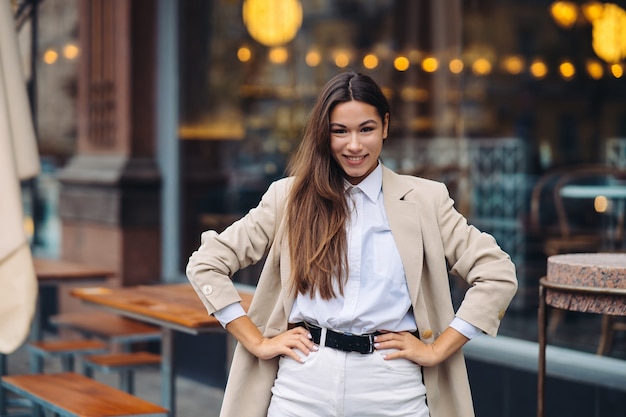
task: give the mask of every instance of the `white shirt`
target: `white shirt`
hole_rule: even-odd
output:
[[[414,319],[403,265],[390,229],[383,202],[382,187],[382,167],[380,163],[373,172],[356,186],[348,186],[346,193],[352,212],[347,229],[348,263],[348,276],[345,281],[343,295],[339,291],[335,284],[335,298],[324,300],[317,293],[311,298],[309,294],[297,294],[289,319],[290,323],[306,321],[338,331],[360,334],[373,332],[377,330],[400,331],[415,331],[417,327]],[[229,322],[245,314],[239,302],[235,303],[215,312],[215,316],[224,327]],[[455,318],[450,325],[470,339],[483,332],[460,318]]]

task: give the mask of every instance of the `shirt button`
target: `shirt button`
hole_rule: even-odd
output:
[[[210,285],[205,285],[202,287],[202,291],[205,295],[209,295],[212,294],[213,290],[212,286]]]

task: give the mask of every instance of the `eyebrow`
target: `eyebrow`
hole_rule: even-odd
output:
[[[377,122],[373,119],[369,119],[359,124],[359,127],[372,123],[377,124]],[[334,126],[339,127],[346,127],[346,126],[340,123],[334,122],[329,125],[332,127]]]

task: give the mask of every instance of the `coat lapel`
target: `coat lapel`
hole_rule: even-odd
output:
[[[383,166],[383,188],[384,204],[391,230],[402,260],[407,281],[412,304],[416,305],[422,273],[424,251],[423,244],[421,223],[418,207],[415,203],[406,199],[407,194],[416,192],[413,186],[397,174]]]

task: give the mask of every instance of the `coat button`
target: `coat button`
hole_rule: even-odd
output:
[[[211,285],[204,285],[202,288],[202,290],[203,294],[208,295],[212,294],[213,290],[213,289]]]
[[[423,331],[421,335],[423,339],[428,339],[432,337],[433,335],[432,329],[431,331],[430,329],[428,330]]]

